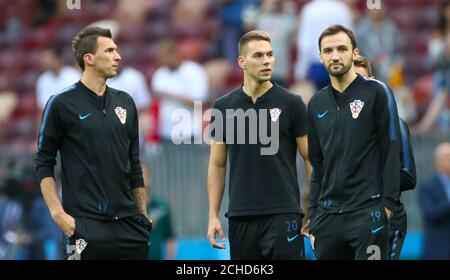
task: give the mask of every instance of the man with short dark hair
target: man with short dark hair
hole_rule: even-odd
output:
[[[211,148],[208,177],[209,219],[207,236],[213,247],[223,249],[225,245],[216,241],[217,232],[224,241],[224,233],[218,216],[225,186],[226,163],[229,158],[229,208],[226,215],[229,219],[229,231],[231,259],[304,259],[304,251],[303,238],[300,232],[302,224],[302,214],[300,206],[300,196],[296,168],[297,149],[304,159],[308,178],[312,169],[307,158],[308,153],[305,121],[306,109],[302,99],[270,80],[275,59],[269,35],[263,31],[254,30],[242,35],[238,47],[239,54],[238,63],[244,74],[244,82],[242,86],[217,100],[213,106],[211,122]]]
[[[383,83],[373,79],[366,79],[356,74],[353,63],[359,53],[353,31],[340,25],[333,25],[324,30],[318,41],[321,60],[330,76],[331,83],[326,87],[318,91],[308,104],[308,116],[307,121],[309,158],[314,170],[311,180],[311,200],[310,204],[311,222],[310,237],[312,246],[318,259],[388,259],[389,221],[399,196],[399,171],[400,165],[398,116],[394,98],[390,89]]]
[[[106,86],[107,79],[115,76],[121,59],[109,30],[98,27],[86,27],[75,36],[72,47],[78,63],[83,71],[81,80],[57,95],[50,98],[45,107],[39,133],[36,167],[42,193],[53,219],[68,238],[67,249],[67,259],[146,259],[148,248],[148,241],[151,224],[146,215],[146,197],[139,157],[139,144],[137,112],[133,99],[126,93]],[[61,154],[62,172],[62,205],[58,196],[54,173],[55,158],[58,150]]]

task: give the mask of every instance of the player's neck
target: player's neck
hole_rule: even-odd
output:
[[[105,93],[106,85],[106,80],[105,78],[90,74],[85,70],[82,75],[81,82],[88,88],[99,96],[101,96]]]
[[[246,80],[244,76],[244,80],[243,89],[244,93],[250,96],[254,102],[255,102],[257,98],[265,94],[273,85],[270,81],[265,81],[261,83],[254,80],[247,79]]]
[[[345,90],[354,80],[357,76],[352,66],[348,72],[341,76],[337,77],[334,76],[330,76],[331,84],[334,89],[341,93],[345,91]]]

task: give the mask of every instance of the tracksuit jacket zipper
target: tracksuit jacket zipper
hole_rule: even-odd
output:
[[[335,105],[337,110],[336,115],[335,126],[335,130],[336,146],[335,144],[336,150],[336,155],[335,153],[336,161],[336,175],[337,173],[336,180],[336,189],[339,190],[340,188],[340,184],[339,180],[340,176],[338,176],[340,168],[341,152],[341,141],[339,131],[340,131],[339,127],[340,119],[340,105],[336,101],[333,93],[331,93],[330,97]],[[330,207],[332,202],[329,198],[324,202],[327,203],[327,207]],[[338,213],[342,213],[342,209],[340,209]],[[344,93],[339,93],[342,94]]]
[[[109,152],[108,153],[108,160],[109,170],[113,170],[111,164],[112,160],[110,158],[112,155],[112,149],[110,140],[112,136],[110,135],[111,131],[108,125],[108,118],[106,112],[106,108],[108,108],[110,101],[111,96],[107,96],[106,98],[107,98],[105,102],[105,108],[102,109],[103,121],[103,129],[105,129],[105,135],[107,135],[107,139],[106,139]],[[116,191],[114,188],[112,191],[111,189],[112,195],[109,193],[106,194],[109,199],[109,204],[111,207],[112,212],[114,220],[118,220],[118,218],[115,207],[116,206],[115,199],[116,195]],[[115,173],[111,174],[107,174],[107,175],[115,177]]]

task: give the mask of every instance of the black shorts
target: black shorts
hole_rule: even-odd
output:
[[[302,218],[300,214],[276,214],[270,215],[244,217],[229,217],[229,235],[231,260],[300,260],[304,259],[304,240],[300,232],[302,225]]]
[[[371,207],[347,213],[335,214],[326,213],[319,209],[312,219],[310,233],[313,236],[310,238],[311,244],[317,259],[346,259],[369,260],[383,260],[388,259],[389,241],[389,224],[384,207],[379,204]]]
[[[393,215],[390,221],[390,225],[389,248],[389,259],[394,260],[398,260],[400,256],[401,251],[407,232],[407,214],[403,204],[393,211]]]
[[[73,235],[67,239],[66,250],[66,259],[71,260],[84,260],[105,259],[109,260],[118,259],[147,259],[149,244],[148,245],[151,229],[151,223],[142,213],[137,215],[117,220],[112,220],[108,221],[92,219],[83,217],[75,217],[75,231]]]

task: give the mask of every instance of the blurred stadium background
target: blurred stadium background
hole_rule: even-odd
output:
[[[40,112],[37,95],[37,83],[40,75],[49,69],[44,59],[44,52],[56,45],[62,48],[61,56],[64,65],[76,67],[70,46],[73,36],[86,25],[99,21],[113,29],[122,59],[122,65],[133,68],[142,74],[149,89],[149,101],[143,108],[142,160],[150,169],[152,191],[167,202],[170,207],[177,247],[175,259],[227,259],[228,252],[211,249],[206,239],[208,211],[206,185],[209,150],[207,145],[174,145],[165,141],[159,130],[164,117],[161,101],[154,93],[154,74],[161,65],[160,42],[170,38],[176,42],[175,51],[182,61],[193,61],[199,64],[207,76],[207,94],[203,99],[203,110],[207,109],[215,99],[241,83],[241,73],[235,62],[237,38],[247,30],[256,28],[265,29],[272,35],[279,70],[275,78],[307,102],[320,82],[313,72],[301,70],[301,64],[318,52],[316,39],[305,43],[305,34],[315,27],[305,8],[311,2],[328,0],[129,0],[85,0],[77,1],[55,0],[0,0],[0,259],[25,259],[58,258],[58,243],[47,242],[54,236],[59,234],[49,220],[47,208],[43,205],[38,184],[34,175],[34,157]],[[395,92],[400,114],[410,125],[418,174],[418,185],[434,173],[433,151],[437,144],[450,140],[450,104],[447,91],[436,120],[429,124],[423,119],[431,105],[439,97],[437,77],[441,61],[450,56],[450,45],[445,34],[450,17],[445,0],[382,0],[378,1],[348,0],[340,1],[347,9],[347,20],[354,27],[362,52],[371,61],[377,77],[389,83]],[[416,189],[401,196],[408,210],[408,234],[402,254],[402,259],[420,259],[423,251],[423,219]],[[333,11],[324,7],[318,19],[327,22],[333,19]],[[300,186],[305,199],[307,195],[302,166],[298,166]],[[381,9],[368,9],[368,2],[379,2]],[[313,54],[307,52],[307,43],[314,45]],[[227,228],[227,222],[222,213],[223,227]],[[227,207],[227,192],[222,206]],[[69,8],[68,1],[75,5]]]

